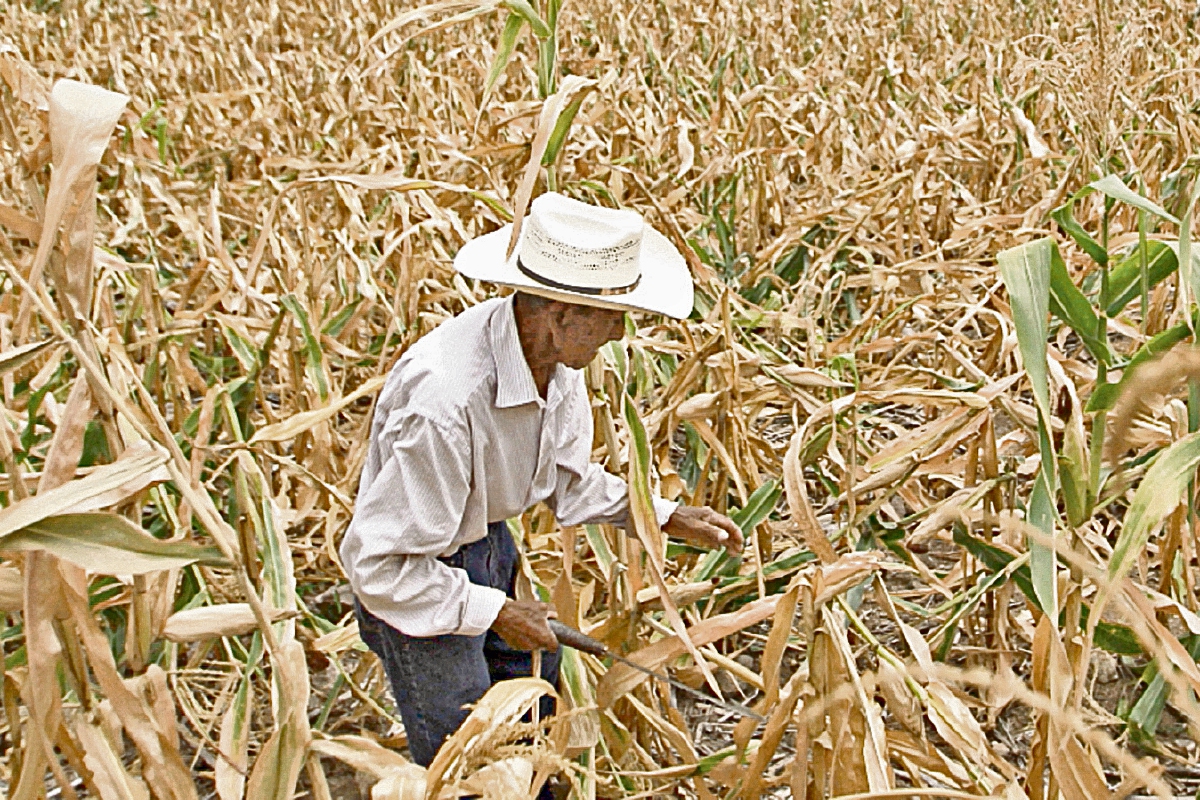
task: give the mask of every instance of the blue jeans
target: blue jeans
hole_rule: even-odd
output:
[[[463,706],[477,702],[496,681],[532,675],[532,653],[513,649],[491,630],[479,636],[444,635],[431,637],[408,637],[368,612],[357,601],[355,607],[361,638],[382,661],[392,687],[393,696],[405,728],[412,760],[428,768],[445,739],[457,730],[470,712]],[[502,589],[511,598],[518,566],[518,551],[504,521],[489,524],[487,537],[463,547],[442,562],[466,571],[471,583]],[[542,654],[541,676],[557,688],[560,652]],[[547,697],[541,700],[540,712],[544,718],[554,713],[554,701]]]

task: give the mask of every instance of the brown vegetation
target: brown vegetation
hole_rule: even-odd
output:
[[[10,797],[41,797],[44,777],[66,797],[267,798],[354,796],[343,764],[365,775],[374,799],[461,791],[510,798],[566,767],[580,796],[991,796],[1084,798],[1190,790],[1199,686],[1195,519],[1186,500],[1199,452],[1175,384],[1195,375],[1192,355],[1146,373],[1161,396],[1113,406],[1125,361],[1191,336],[1193,267],[1143,282],[1143,298],[1108,313],[1108,268],[1050,213],[1064,205],[1114,262],[1168,243],[1186,266],[1199,137],[1196,21],[1171,2],[696,3],[571,0],[548,27],[552,3],[444,1],[416,10],[381,2],[0,1],[0,528],[4,719],[0,776]],[[638,210],[688,252],[698,290],[697,314],[681,325],[648,319],[588,371],[596,396],[597,459],[667,495],[729,511],[754,537],[741,564],[603,528],[559,531],[543,508],[516,522],[529,556],[528,589],[552,596],[562,616],[647,665],[703,686],[707,679],[770,718],[761,728],[673,702],[666,689],[585,655],[568,657],[559,721],[543,729],[516,721],[546,687],[530,679],[492,694],[428,774],[403,760],[382,672],[356,641],[334,545],[350,516],[373,396],[403,349],[440,322],[494,291],[455,277],[449,262],[464,240],[510,219],[527,162],[545,145],[550,158],[536,185]],[[996,254],[1047,235],[1059,241],[1068,279],[1101,307],[1099,334],[1041,297],[1011,291],[1051,250],[1011,250],[1002,280]],[[1110,172],[1182,225],[1075,191]],[[508,19],[528,8],[541,16],[521,28],[498,84],[484,92]],[[579,109],[566,139],[534,137],[561,117],[542,108]],[[1107,415],[1129,450],[1100,466]],[[127,96],[90,94],[57,79],[71,78]],[[687,623],[689,643],[671,631],[674,611]]]

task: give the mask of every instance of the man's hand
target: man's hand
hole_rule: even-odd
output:
[[[555,651],[558,647],[558,641],[547,625],[547,620],[557,617],[555,610],[549,604],[532,601],[518,601],[510,599],[505,602],[491,627],[501,638],[513,648],[524,651],[540,650]]]
[[[729,518],[709,508],[679,505],[662,528],[667,534],[684,540],[699,546],[711,548],[725,547],[731,555],[739,555],[743,548],[743,536],[737,525]]]

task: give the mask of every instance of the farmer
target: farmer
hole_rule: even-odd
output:
[[[533,201],[512,258],[505,257],[512,226],[467,242],[455,259],[454,268],[468,277],[516,288],[514,296],[483,302],[437,328],[411,347],[393,369],[376,406],[355,512],[339,552],[355,595],[361,638],[383,661],[404,726],[413,760],[428,767],[443,742],[495,681],[531,675],[533,650],[543,650],[541,677],[556,685],[559,660],[558,644],[546,621],[555,614],[547,604],[513,599],[519,553],[504,521],[540,502],[548,504],[562,525],[607,523],[630,528],[627,484],[590,461],[594,426],[582,371],[603,344],[623,337],[627,309],[685,318],[693,307],[693,289],[685,261],[672,245],[634,212],[605,209],[549,192]],[[740,552],[743,538],[733,521],[711,509],[683,506],[655,497],[653,509],[664,532],[694,544]]]

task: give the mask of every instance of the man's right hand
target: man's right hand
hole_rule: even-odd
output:
[[[539,650],[554,651],[558,648],[558,642],[547,623],[548,619],[556,618],[556,612],[549,604],[533,601],[518,601],[510,599],[505,602],[491,627],[507,644],[515,649],[525,651]]]

